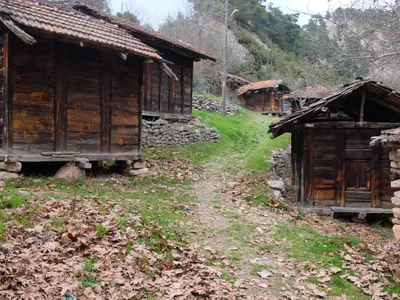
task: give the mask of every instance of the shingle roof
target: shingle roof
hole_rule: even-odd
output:
[[[269,132],[272,133],[272,137],[274,138],[292,129],[293,125],[310,119],[322,113],[327,111],[330,106],[334,107],[336,102],[340,100],[348,100],[345,102],[351,102],[352,100],[351,95],[362,88],[366,88],[366,91],[375,96],[371,98],[374,103],[383,107],[385,107],[397,113],[396,119],[400,119],[400,93],[393,89],[373,80],[360,78],[350,83],[346,84],[335,92],[325,98],[315,101],[281,120],[274,123],[269,126]],[[348,107],[342,104],[340,109],[346,113],[347,111],[352,109],[351,105]],[[390,122],[389,117],[385,114],[385,122]]]
[[[250,84],[247,85],[242,87],[237,91],[237,95],[241,95],[250,91],[255,91],[263,89],[268,89],[287,90],[288,92],[289,88],[286,85],[282,80],[268,80],[266,81],[262,81]]]
[[[155,50],[116,25],[100,20],[93,18],[60,4],[53,4],[45,3],[34,0],[0,0],[0,12],[3,16],[6,15],[16,23],[26,27],[78,40],[84,42],[100,45],[106,47],[111,48],[145,57],[163,60],[156,50]]]
[[[216,60],[212,55],[204,51],[199,49],[193,45],[189,43],[183,41],[179,39],[175,39],[153,30],[122,18],[112,15],[106,13],[93,7],[78,2],[72,6],[75,9],[81,11],[85,13],[89,13],[94,16],[97,16],[101,18],[106,19],[124,28],[132,30],[132,34],[137,33],[149,37],[153,39],[157,39],[174,47],[176,47],[186,51],[189,51],[205,59]]]
[[[300,90],[295,91],[282,97],[284,99],[320,99],[326,97],[330,94],[330,91],[326,88],[320,85],[313,85],[315,86],[310,86]]]
[[[247,84],[251,84],[251,82],[244,78],[236,75],[231,74],[227,74],[229,80],[230,79],[234,79],[238,81],[240,81]]]

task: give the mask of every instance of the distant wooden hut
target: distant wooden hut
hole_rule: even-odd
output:
[[[1,50],[0,63],[1,67],[0,80],[1,89],[0,100],[0,161],[36,162],[53,161],[69,161],[80,158],[92,161],[137,159],[140,154],[141,136],[141,89],[143,78],[144,61],[152,60],[161,64],[166,62],[154,49],[133,36],[125,30],[108,22],[90,17],[65,5],[47,4],[38,1],[18,0],[0,0],[1,29],[0,38]]]
[[[336,212],[366,212],[391,213],[391,210],[384,210],[392,207],[393,190],[390,186],[390,173],[389,156],[390,148],[370,147],[370,138],[380,134],[381,130],[398,127],[400,123],[400,93],[375,81],[358,79],[331,95],[315,102],[280,121],[270,125],[270,131],[274,138],[286,132],[292,132],[292,183],[297,195],[298,202],[305,207],[314,210],[326,210]]]
[[[241,101],[243,107],[253,111],[265,113],[279,114],[279,115],[283,113],[283,107],[282,96],[285,94],[291,92],[288,86],[280,80],[267,80],[246,85],[240,88],[236,93]]]
[[[246,85],[247,85],[252,83],[246,79],[242,77],[231,74],[228,74],[227,77],[227,86],[228,96],[232,98],[236,96],[236,91],[240,88]]]
[[[193,69],[194,63],[204,59],[215,61],[215,59],[209,54],[188,43],[164,35],[151,29],[118,17],[110,15],[86,5],[79,4],[75,4],[74,8],[82,12],[115,24],[129,32],[135,37],[139,39],[148,45],[158,50],[166,61],[171,62],[171,68],[173,72],[177,76],[176,80],[164,72],[160,64],[152,60],[146,61],[144,69],[144,81],[143,116],[163,116],[167,115],[184,116],[191,116],[192,110],[193,82]]]
[[[326,88],[320,85],[313,85],[315,86],[310,86],[300,90],[295,91],[285,95],[282,97],[283,101],[283,110],[286,115],[288,115],[300,109],[305,106],[309,105],[309,104],[326,97],[330,94],[330,91]]]

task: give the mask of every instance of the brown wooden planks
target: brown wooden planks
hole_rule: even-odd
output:
[[[55,42],[44,40],[40,40],[35,46],[29,46],[17,39],[13,38],[10,41],[12,45],[13,54],[10,58],[10,65],[12,65],[12,72],[10,69],[10,77],[12,90],[7,93],[12,94],[13,103],[9,105],[9,120],[10,124],[9,129],[9,140],[8,145],[15,151],[31,153],[54,150],[54,130],[55,126],[54,113],[54,98],[56,54]]]
[[[101,79],[102,69],[102,57],[100,52],[92,49],[77,47],[78,46],[69,48],[68,83],[67,118],[68,122],[67,135],[67,150],[88,153],[92,152],[99,153],[101,146],[101,93],[102,83]]]
[[[111,123],[111,152],[116,153],[135,153],[139,152],[140,136],[139,130],[140,126],[140,88],[142,81],[141,76],[142,64],[140,60],[131,57],[127,62],[117,61],[113,61],[112,78]]]
[[[4,77],[5,67],[4,55],[5,45],[5,32],[0,32],[0,152],[4,152]]]

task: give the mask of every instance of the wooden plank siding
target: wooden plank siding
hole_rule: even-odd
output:
[[[293,177],[292,181],[294,186],[303,185],[300,189],[301,193],[299,201],[317,207],[341,206],[352,207],[361,207],[392,208],[391,200],[394,190],[390,186],[390,168],[389,153],[391,149],[383,149],[369,146],[371,136],[379,135],[381,128],[376,128],[372,125],[365,124],[363,128],[357,128],[353,127],[345,128],[331,124],[331,128],[320,126],[308,126],[293,132],[292,141],[292,155]],[[303,132],[304,150],[300,151],[299,132]]]
[[[162,70],[158,64],[154,63],[145,63],[145,74],[144,78],[145,84],[145,94],[143,100],[144,113],[149,112],[176,115],[191,115],[192,109],[193,77],[193,61],[174,55],[167,55],[167,60],[174,62],[170,67],[177,77],[178,81],[171,78]]]
[[[6,33],[2,31],[1,33],[0,31],[0,153],[4,153],[4,143],[5,145],[4,138],[5,138],[4,131],[4,76],[5,78],[4,73],[6,71],[5,66],[5,61],[4,57],[5,53],[5,45]]]
[[[242,106],[247,109],[257,112],[273,112],[277,113],[279,112],[283,112],[283,107],[282,94],[278,92],[263,90],[265,91],[259,91],[256,93],[252,92],[249,94],[245,94],[241,96],[242,100]]]
[[[1,127],[9,119],[10,126],[0,131],[4,137],[0,145],[9,145],[8,153],[24,161],[41,161],[41,152],[79,152],[93,160],[98,160],[103,157],[112,158],[114,154],[121,159],[123,154],[136,155],[140,154],[140,99],[143,69],[143,60],[132,55],[126,62],[111,51],[94,49],[55,41],[50,39],[38,38],[35,46],[28,46],[18,39],[10,35],[9,47],[12,51],[12,55],[6,55],[5,37],[1,35],[2,50],[0,57],[0,65],[5,66],[9,63],[9,89],[5,88],[5,78],[7,74],[4,67],[0,77],[0,83],[3,87],[0,99],[1,117],[5,111],[9,111],[8,117],[1,118]],[[7,106],[4,100],[8,96],[9,102]]]

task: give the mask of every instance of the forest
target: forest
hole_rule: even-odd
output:
[[[314,84],[321,84],[331,88],[353,79],[357,76],[372,77],[384,81],[389,85],[396,86],[400,84],[393,74],[398,62],[398,50],[399,37],[396,33],[400,25],[398,16],[399,12],[396,1],[385,2],[381,1],[357,0],[351,8],[337,8],[322,15],[311,15],[307,24],[300,26],[298,23],[299,13],[287,14],[271,3],[266,4],[260,0],[229,0],[229,11],[239,10],[229,20],[228,60],[230,73],[242,76],[252,81],[272,79],[283,79],[294,89]],[[211,53],[218,59],[216,63],[202,62],[196,65],[196,88],[200,91],[217,91],[220,84],[222,67],[224,26],[224,0],[189,0],[176,16],[170,16],[160,24],[159,32],[191,43]],[[128,2],[118,15],[136,22],[140,22],[142,11],[134,10],[135,4]],[[86,0],[82,1],[107,11],[111,11],[108,0]]]

